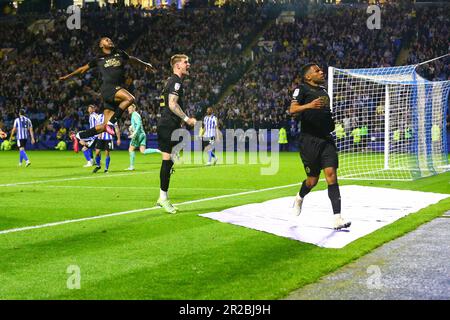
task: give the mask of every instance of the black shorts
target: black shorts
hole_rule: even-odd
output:
[[[20,149],[21,147],[25,148],[27,141],[27,139],[21,139],[17,140],[17,145]]]
[[[118,104],[115,100],[115,96],[117,92],[123,88],[121,86],[105,85],[101,87],[101,94],[103,98],[104,102],[104,109],[108,109],[114,111],[115,111]]]
[[[95,148],[104,151],[109,151],[114,149],[114,145],[113,140],[107,140],[97,139],[95,144]]]
[[[207,146],[212,146],[212,147],[214,146],[215,138],[216,137],[207,137],[209,138],[203,137],[202,143],[202,147],[203,151]]]
[[[114,113],[117,109],[117,105],[115,104],[109,103],[105,101],[103,105],[103,110],[107,109],[108,110],[114,111]]]
[[[299,144],[300,154],[307,176],[317,177],[320,176],[320,171],[325,168],[329,167],[338,168],[338,158],[336,145],[332,137],[326,138],[321,138],[305,134],[304,134],[299,136]]]
[[[158,143],[158,147],[161,152],[170,153],[172,153],[172,148],[177,145],[180,141],[172,141],[171,136],[172,138],[172,134],[176,129],[180,129],[179,128],[178,126],[172,126],[158,125],[157,129]]]
[[[90,140],[85,140],[86,145],[85,143],[84,147],[86,147],[87,149],[91,149],[91,150],[95,149],[96,145],[97,139],[94,139]]]

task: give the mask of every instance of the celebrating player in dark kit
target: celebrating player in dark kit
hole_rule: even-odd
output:
[[[160,196],[156,203],[169,213],[176,213],[177,209],[171,203],[168,198],[168,191],[172,166],[173,162],[171,158],[172,149],[179,141],[172,141],[172,134],[175,130],[180,128],[181,120],[190,126],[194,126],[196,122],[196,118],[190,118],[183,112],[184,99],[183,97],[184,93],[182,80],[185,76],[189,74],[190,65],[188,56],[182,54],[178,54],[171,57],[170,64],[172,68],[173,72],[172,76],[168,79],[162,92],[161,111],[161,117],[158,122],[157,128],[158,142],[159,148],[162,154],[162,163],[160,171]]]
[[[334,139],[330,133],[334,130],[334,122],[330,107],[330,100],[325,88],[321,86],[325,81],[323,72],[317,64],[310,63],[301,68],[302,85],[295,89],[289,111],[292,114],[297,114],[301,122],[301,132],[299,138],[300,155],[304,165],[307,176],[295,198],[294,205],[294,213],[299,216],[304,198],[318,182],[321,170],[323,170],[328,186],[328,195],[330,199],[335,217],[334,229],[338,230],[344,228],[348,228],[351,223],[344,220],[341,216],[341,202],[339,186],[337,180],[338,157]]]
[[[146,71],[155,71],[152,65],[127,54],[126,52],[115,48],[114,44],[111,39],[105,37],[100,40],[99,45],[103,54],[85,65],[77,69],[73,72],[65,76],[59,78],[59,80],[65,80],[75,75],[84,73],[93,68],[97,67],[101,74],[102,79],[101,92],[105,105],[104,110],[104,122],[93,128],[77,133],[77,139],[85,139],[105,131],[112,135],[115,135],[114,125],[121,117],[123,113],[130,105],[134,103],[135,99],[124,87],[125,79],[125,63],[130,62],[131,64],[144,67]]]

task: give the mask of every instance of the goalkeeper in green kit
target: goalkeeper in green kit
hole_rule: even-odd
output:
[[[135,156],[135,150],[137,147],[142,154],[162,153],[159,149],[146,148],[146,134],[143,127],[141,118],[140,114],[136,111],[136,107],[134,103],[128,107],[128,112],[131,116],[131,124],[129,128],[129,134],[130,132],[129,138],[131,138],[129,149],[130,162],[130,166],[124,170],[132,171],[134,170]]]

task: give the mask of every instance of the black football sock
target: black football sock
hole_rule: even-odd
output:
[[[306,184],[306,180],[304,180],[300,189],[299,194],[301,198],[303,198],[310,192],[312,188],[309,188]]]
[[[79,134],[80,139],[86,139],[95,135],[98,134],[96,129],[95,128],[91,128],[84,131],[80,131]]]
[[[340,193],[339,186],[336,182],[336,184],[330,185],[328,185],[328,195],[331,201],[332,206],[334,215],[335,214],[340,214],[341,212],[341,198]]]
[[[167,192],[169,187],[171,171],[173,164],[174,164],[172,160],[162,160],[162,163],[160,171],[160,189],[165,192]]]

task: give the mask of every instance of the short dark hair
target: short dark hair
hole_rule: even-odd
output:
[[[304,65],[303,65],[300,70],[300,76],[302,81],[306,80],[305,79],[306,74],[308,73],[311,68],[311,67],[319,65],[316,63],[309,63]]]
[[[101,43],[104,39],[110,39],[108,36],[104,36],[100,38],[102,39],[99,40],[99,47]]]
[[[19,115],[25,115],[25,110],[24,109],[20,109],[19,111]]]

